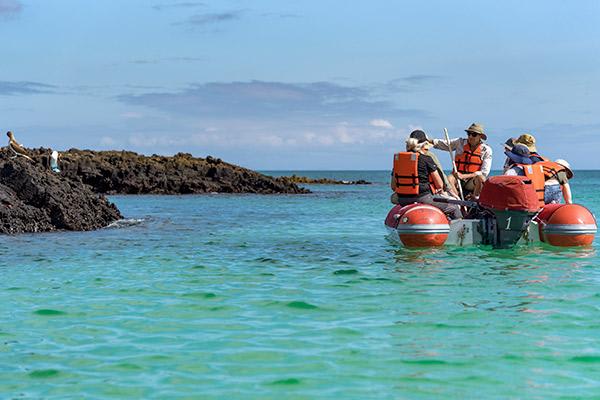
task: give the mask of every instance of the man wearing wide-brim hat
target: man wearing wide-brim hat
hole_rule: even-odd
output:
[[[484,131],[484,126],[478,123],[473,123],[464,131],[468,134],[466,138],[457,138],[450,140],[450,148],[445,140],[437,139],[430,140],[436,149],[448,151],[450,150],[455,151],[455,161],[457,172],[448,177],[450,183],[456,185],[460,182],[465,195],[470,194],[472,197],[477,198],[491,169],[492,157],[492,151],[491,147],[483,142],[487,137]]]

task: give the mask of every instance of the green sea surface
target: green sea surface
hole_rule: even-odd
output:
[[[466,399],[600,399],[600,275],[599,238],[590,249],[559,249],[543,245],[503,250],[480,247],[407,250],[387,240],[383,221],[390,207],[389,171],[278,171],[273,175],[303,175],[375,182],[365,186],[308,186],[314,193],[306,195],[111,196],[127,219],[114,227],[93,232],[68,232],[0,237],[0,399],[130,399]],[[572,184],[575,201],[588,206],[597,216],[600,210],[600,171],[577,171]]]

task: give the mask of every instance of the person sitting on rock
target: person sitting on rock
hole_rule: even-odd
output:
[[[29,160],[33,161],[33,160],[27,153],[27,152],[22,145],[18,143],[14,137],[14,134],[10,131],[8,131],[7,134],[9,141],[8,146],[10,150],[15,153],[15,157],[21,156]]]

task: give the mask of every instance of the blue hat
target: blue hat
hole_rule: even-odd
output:
[[[526,164],[528,165],[533,163],[530,157],[530,152],[527,146],[520,144],[515,143],[515,144],[510,151],[505,151],[505,155],[515,163],[520,164]]]

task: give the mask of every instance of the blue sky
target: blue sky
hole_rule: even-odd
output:
[[[0,0],[0,113],[3,130],[14,130],[18,140],[29,147],[125,149],[146,153],[172,154],[181,151],[203,157],[210,154],[255,169],[390,169],[392,153],[400,150],[410,130],[421,127],[434,137],[441,137],[446,126],[455,137],[474,121],[484,124],[495,153],[494,168],[503,165],[500,142],[524,132],[535,134],[541,154],[566,158],[578,169],[600,167],[595,155],[600,149],[600,7],[599,1],[384,1],[352,2],[328,0],[297,2],[224,0],[220,1],[80,0]]]

